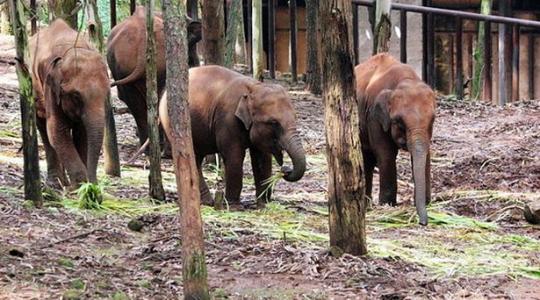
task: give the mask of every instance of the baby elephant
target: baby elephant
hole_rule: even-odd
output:
[[[430,200],[431,193],[430,184],[430,144],[435,114],[435,95],[431,88],[421,80],[410,66],[401,63],[385,53],[374,56],[355,68],[357,94],[360,104],[360,112],[363,117],[360,130],[365,169],[366,187],[366,195],[371,196],[373,170],[377,164],[380,174],[380,191],[379,202],[394,205],[396,204],[397,183],[396,170],[396,157],[399,149],[408,150],[411,155],[414,184],[414,198],[421,225],[427,225],[426,205]]]
[[[56,185],[58,181],[64,185],[68,185],[65,170],[69,176],[70,182],[73,187],[84,181],[96,182],[96,171],[103,139],[105,116],[105,102],[110,91],[106,64],[98,51],[93,48],[87,40],[85,34],[80,34],[71,28],[62,19],[57,19],[46,28],[41,30],[30,39],[29,44],[33,89],[36,96],[37,126],[40,132],[45,150],[48,170],[48,181]]]
[[[286,90],[278,85],[261,83],[249,77],[219,66],[205,66],[190,69],[189,80],[189,101],[194,149],[200,176],[201,199],[204,204],[212,204],[212,198],[202,175],[201,164],[205,155],[218,153],[223,157],[225,170],[226,198],[230,205],[239,205],[243,176],[243,165],[246,149],[250,150],[251,161],[259,206],[263,206],[266,201],[270,199],[270,193],[263,193],[267,187],[264,181],[271,176],[272,155],[281,167],[283,163],[283,151],[287,152],[293,162],[293,169],[283,168],[285,181],[297,181],[303,176],[306,166],[305,153],[296,128],[295,111]],[[160,119],[167,135],[170,139],[170,128],[167,110],[167,100],[165,96],[159,105]]]

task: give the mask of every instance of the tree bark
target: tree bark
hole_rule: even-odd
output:
[[[484,71],[484,65],[485,59],[484,55],[485,49],[485,22],[478,22],[478,36],[477,45],[474,51],[474,72],[473,76],[472,83],[471,99],[476,100],[479,98],[482,90],[482,82]],[[480,13],[486,15],[490,15],[492,6],[492,0],[482,0],[481,5]]]
[[[203,0],[202,19],[203,31],[202,36],[204,48],[204,53],[205,65],[223,65],[224,53],[224,9],[222,0]]]
[[[327,148],[326,152],[328,165],[328,193],[330,246],[354,255],[361,255],[367,253],[365,233],[365,220],[366,204],[359,125],[360,119],[355,88],[355,78],[353,66],[352,7],[350,0],[329,0],[320,2],[321,39],[323,62],[323,98],[325,106],[325,121]]]
[[[104,141],[103,146],[105,161],[104,166],[106,174],[110,176],[121,177],[120,162],[114,116],[110,97],[109,93],[105,103],[105,120]],[[94,45],[103,56],[105,53],[105,49],[103,35],[103,26],[98,11],[97,0],[88,0],[87,5],[88,30],[90,39]]]
[[[203,227],[200,211],[200,198],[198,170],[195,162],[191,130],[191,124],[188,103],[188,63],[187,58],[188,50],[186,34],[186,22],[185,17],[186,11],[185,0],[164,0],[163,11],[165,18],[166,51],[167,74],[168,110],[171,127],[170,140],[172,147],[179,201],[182,242],[184,299],[210,299],[207,281],[207,273],[204,250]]]
[[[49,12],[52,16],[51,21],[57,18],[61,18],[65,20],[72,28],[76,30],[78,29],[77,24],[77,13],[80,7],[77,0],[48,0],[49,8]]]
[[[162,183],[161,166],[161,158],[160,143],[159,128],[157,108],[158,101],[157,88],[156,53],[154,26],[154,0],[146,0],[146,26],[147,36],[146,59],[147,64],[146,67],[147,109],[149,146],[149,159],[150,163],[149,176],[149,193],[150,197],[160,200],[165,200],[165,194]]]
[[[306,6],[307,14],[306,18],[307,26],[307,44],[311,46],[308,47],[307,64],[308,68],[306,72],[306,81],[307,89],[312,93],[319,96],[322,92],[321,87],[321,73],[319,63],[319,52],[318,37],[318,0],[306,0]]]
[[[41,186],[36,125],[36,118],[35,101],[32,88],[32,81],[26,63],[29,55],[28,48],[28,39],[25,26],[26,22],[23,5],[21,1],[17,0],[9,0],[9,9],[11,14],[12,28],[15,36],[16,54],[17,65],[16,70],[19,83],[19,91],[21,106],[21,112],[23,143],[24,169],[24,181],[25,199],[32,200],[35,206],[39,208],[43,206],[43,200],[41,192]]]
[[[374,41],[373,54],[375,54],[389,51],[389,43],[391,35],[391,21],[390,16],[391,0],[376,0],[376,7],[375,24]]]
[[[253,73],[253,77],[261,82],[263,79],[263,38],[262,15],[262,0],[252,0],[252,51]]]
[[[238,36],[238,31],[244,28],[240,28],[241,18],[243,18],[242,13],[242,0],[232,0],[229,7],[228,12],[227,32],[226,33],[226,42],[224,64],[226,67],[231,68],[234,63],[236,43]]]

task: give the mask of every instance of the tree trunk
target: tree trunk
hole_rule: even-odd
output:
[[[188,94],[188,63],[187,58],[188,50],[186,32],[186,22],[185,17],[186,11],[185,0],[164,0],[163,10],[165,18],[165,28],[166,44],[168,111],[171,129],[170,140],[172,147],[179,201],[182,243],[184,299],[210,299],[208,290],[207,277],[204,249],[203,226],[200,211],[200,198],[198,170],[195,162],[191,130],[191,124],[187,98]]]
[[[289,45],[290,57],[290,67],[292,82],[296,84],[298,80],[297,69],[297,5],[296,0],[289,0],[289,29],[290,41]]]
[[[115,124],[114,115],[109,93],[105,103],[105,121],[104,140],[103,145],[104,149],[105,164],[104,162],[105,173],[110,176],[120,177],[121,173],[120,168],[120,162]],[[97,0],[88,0],[87,6],[88,30],[90,38],[92,42],[103,56],[105,53],[105,49],[103,37],[103,26],[98,13]]]
[[[240,5],[240,9],[239,14],[240,14],[238,26],[236,42],[235,47],[235,62],[238,63],[247,64],[247,49],[245,32],[244,28],[245,28],[243,8],[243,5]]]
[[[225,56],[224,61],[224,65],[229,68],[233,67],[234,62],[235,50],[236,46],[236,42],[238,35],[238,30],[243,30],[243,28],[240,28],[241,18],[243,18],[242,13],[242,0],[232,0],[229,7],[228,12],[228,17],[226,39]]]
[[[485,22],[479,22],[478,27],[478,35],[477,46],[474,52],[474,72],[473,76],[472,83],[471,99],[478,100],[482,89],[482,79],[484,72],[484,65],[485,59],[484,55],[485,47]],[[481,5],[481,14],[487,15],[491,15],[492,0],[482,0]]]
[[[202,19],[203,31],[202,36],[204,48],[204,53],[205,65],[223,65],[224,53],[224,9],[222,0],[203,0]]]
[[[308,68],[306,72],[306,82],[307,88],[312,94],[319,95],[322,93],[321,88],[321,73],[319,63],[319,57],[318,50],[319,52],[318,37],[318,0],[306,0],[306,6],[307,14],[306,18],[307,26],[307,44],[311,46],[308,47],[307,64]]]
[[[28,56],[28,42],[25,25],[26,21],[24,14],[24,8],[22,2],[18,0],[9,0],[8,2],[11,15],[12,27],[15,36],[16,54],[17,65],[16,70],[19,83],[19,91],[21,106],[21,112],[23,143],[24,167],[24,179],[25,199],[32,200],[36,207],[42,207],[43,201],[41,190],[38,149],[36,126],[36,115],[34,98],[32,88],[32,81],[26,63]]]
[[[8,4],[4,3],[0,5],[0,34],[3,34],[8,35],[12,34],[12,27],[10,22]]]
[[[48,0],[49,8],[49,13],[52,14],[51,21],[57,18],[61,18],[65,20],[72,28],[76,30],[78,29],[77,24],[77,13],[80,8],[77,0]]]
[[[252,0],[252,51],[253,73],[253,77],[261,82],[263,79],[263,38],[262,15],[262,0]]]
[[[353,66],[352,7],[350,0],[329,0],[320,2],[320,11],[321,37],[323,64],[323,98],[325,105],[325,121],[327,148],[328,176],[328,194],[330,245],[352,255],[361,255],[367,253],[365,233],[365,219],[366,205],[359,123],[358,101],[356,97],[355,84],[355,78]]]
[[[377,0],[376,3],[375,27],[374,36],[374,41],[373,54],[375,54],[389,51],[389,43],[391,35],[391,21],[390,16],[391,0]]]
[[[188,0],[187,3],[187,12],[188,16],[192,18],[194,20],[199,20],[198,9],[198,0]]]
[[[147,64],[146,67],[147,109],[148,126],[149,148],[149,159],[150,163],[149,176],[149,193],[150,197],[160,200],[165,200],[165,194],[162,183],[161,166],[161,158],[160,143],[159,128],[157,108],[158,101],[157,88],[156,53],[154,26],[154,0],[146,0],[146,22],[147,36],[146,59]]]

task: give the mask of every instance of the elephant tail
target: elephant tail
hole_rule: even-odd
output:
[[[145,56],[146,48],[146,26],[143,25],[140,30],[139,35],[141,38],[139,45],[137,57],[137,63],[134,69],[130,74],[123,78],[115,81],[111,83],[111,87],[119,85],[124,85],[132,82],[141,78],[145,74],[146,64],[146,54]]]

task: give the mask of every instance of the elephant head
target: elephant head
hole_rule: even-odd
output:
[[[257,83],[247,84],[245,93],[241,96],[236,109],[235,115],[242,123],[246,130],[248,130],[251,143],[257,148],[262,151],[273,155],[280,166],[283,166],[283,151],[287,152],[291,159],[293,164],[293,169],[282,167],[282,170],[285,174],[284,179],[288,181],[296,181],[302,178],[306,168],[305,153],[296,126],[296,120],[295,111],[286,90],[282,86]]]
[[[426,206],[429,202],[431,197],[430,174],[430,144],[435,114],[436,105],[434,92],[425,83],[418,81],[405,81],[397,86],[395,90],[383,90],[376,98],[372,107],[368,113],[369,131],[382,129],[398,148],[409,151],[411,156],[414,185],[414,194],[415,204],[421,225],[427,225],[427,217]]]
[[[80,174],[86,174],[88,181],[96,182],[96,171],[103,140],[105,116],[105,101],[109,94],[109,81],[106,66],[98,52],[90,49],[80,48],[72,48],[62,57],[56,56],[42,62],[39,67],[39,75],[44,83],[43,87],[48,115],[54,112],[61,112],[62,117],[70,124],[74,125],[81,124],[84,129],[84,135],[86,139],[86,157],[80,157],[87,170],[76,170]],[[82,178],[72,178],[72,181],[82,180]],[[58,149],[60,160],[62,150]],[[67,161],[63,164],[69,164],[74,162]]]

